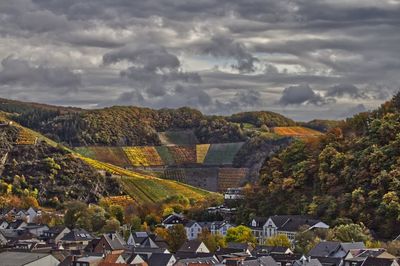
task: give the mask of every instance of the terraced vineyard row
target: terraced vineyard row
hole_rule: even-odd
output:
[[[127,170],[113,165],[81,156],[78,157],[83,160],[98,170],[103,170],[115,175],[120,176],[120,181],[126,193],[140,204],[159,202],[170,196],[179,195],[183,195],[189,198],[199,200],[204,200],[206,196],[210,195],[210,192],[171,180],[166,180],[136,172]]]
[[[292,137],[305,138],[321,136],[322,134],[321,132],[308,128],[296,126],[294,127],[276,127],[273,129],[274,133],[283,136],[288,136]]]
[[[37,137],[26,130],[22,128],[21,128],[17,139],[16,142],[17,145],[34,145],[36,144],[38,139]]]
[[[231,165],[235,156],[244,143],[226,143],[224,144],[206,144],[175,146],[147,146],[125,147],[76,147],[75,151],[84,156],[100,161],[126,168],[129,167],[146,167],[190,165],[203,164],[210,166],[227,165]]]

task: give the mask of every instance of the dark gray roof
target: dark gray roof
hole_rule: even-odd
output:
[[[184,243],[179,250],[181,252],[195,252],[199,247],[202,243],[202,241],[198,240],[189,240]]]
[[[42,258],[52,255],[48,254],[34,253],[20,252],[11,252],[5,251],[7,252],[0,253],[0,259],[1,265],[14,266],[21,266],[35,261]]]
[[[233,242],[229,242],[228,244],[227,242],[227,247],[231,249],[235,249],[243,251],[247,250],[249,248],[249,244],[245,243],[239,243]]]
[[[323,241],[321,242],[320,242],[310,250],[308,254],[309,256],[322,257],[327,257],[332,256],[335,252],[339,250],[340,246],[340,242],[332,241]]]
[[[154,254],[152,254],[148,260],[148,265],[153,266],[167,266],[168,262],[170,261],[173,256],[172,254],[156,253]]]
[[[318,259],[308,258],[306,259],[301,259],[297,261],[292,265],[294,266],[323,266],[319,260]]]
[[[365,266],[391,266],[394,260],[393,259],[377,258],[371,257],[367,257],[365,261],[360,265]]]
[[[247,266],[276,266],[278,265],[276,261],[270,256],[265,256],[252,260],[246,260],[240,265]]]
[[[285,252],[290,248],[278,246],[256,246],[256,248],[251,252],[254,254],[267,254],[276,253],[285,254]]]
[[[107,234],[103,234],[104,239],[106,240],[112,250],[123,250],[126,244],[122,237],[117,233],[105,233]]]
[[[323,266],[340,266],[342,262],[342,258],[325,257],[311,257],[319,260]]]
[[[140,247],[151,248],[159,248],[159,246],[150,238],[152,237],[149,237],[145,239],[140,245]]]
[[[75,242],[82,241],[89,241],[94,239],[94,237],[84,229],[72,229],[71,231],[64,236],[61,240],[64,241],[77,241]]]
[[[297,232],[301,226],[306,225],[313,226],[321,221],[307,216],[299,215],[276,215],[270,217],[274,223],[278,228],[278,230],[292,232]]]

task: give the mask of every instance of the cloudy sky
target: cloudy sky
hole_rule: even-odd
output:
[[[134,105],[158,108],[188,106],[197,108],[208,114],[224,114],[253,110],[269,110],[282,113],[298,120],[308,120],[316,118],[341,118],[375,107],[393,95],[400,87],[400,0],[183,0],[0,0],[0,97],[90,108],[118,105]]]

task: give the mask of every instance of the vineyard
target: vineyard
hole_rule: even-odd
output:
[[[196,159],[196,151],[195,146],[168,146],[168,148],[173,156],[174,160],[177,165],[186,164],[195,164],[197,160]]]
[[[248,168],[220,168],[218,174],[218,190],[221,191],[225,191],[229,188],[236,187],[240,187],[245,179],[248,172]]]
[[[198,144],[200,145],[196,145],[196,158],[197,163],[201,164],[205,162],[204,161],[210,147],[210,144]]]
[[[244,143],[240,142],[242,143],[232,143],[216,144],[212,144],[210,148],[209,149],[204,161],[204,164],[209,165],[231,165],[235,156],[238,152]]]
[[[160,146],[143,146],[121,147],[100,147],[96,146],[86,147],[77,147],[73,150],[81,155],[95,160],[124,168],[157,167],[173,166],[194,165],[205,165],[209,166],[226,165],[231,165],[235,156],[244,143],[226,143],[224,144],[208,144],[186,145]]]
[[[17,137],[16,144],[19,145],[34,145],[37,143],[38,137],[33,134],[22,128],[21,128],[19,132],[18,139]]]
[[[117,205],[125,207],[131,205],[135,203],[136,202],[132,199],[133,198],[127,195],[123,195],[125,196],[113,196],[104,198],[101,200],[105,202],[109,205]]]
[[[91,158],[104,162],[108,162],[108,163],[122,167],[126,167],[130,165],[130,162],[122,149],[117,147],[79,147],[75,149],[75,150],[82,155]]]
[[[161,158],[157,151],[154,147],[148,146],[144,146],[146,147],[127,147],[123,148],[124,151],[126,155],[131,163],[131,165],[135,167],[146,166],[159,166],[164,165],[164,163]]]
[[[124,169],[110,164],[97,161],[89,158],[83,157],[78,155],[78,157],[98,170],[103,170],[114,175],[120,176],[120,180],[125,191],[131,197],[140,204],[160,202],[170,196],[179,195],[183,195],[189,198],[197,200],[203,200],[210,192],[171,180],[166,180]]]
[[[288,136],[293,137],[304,138],[317,137],[322,135],[322,133],[318,131],[311,129],[303,127],[295,126],[297,127],[275,127],[273,130],[275,134],[282,136]]]

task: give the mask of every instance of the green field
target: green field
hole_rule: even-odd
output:
[[[232,143],[216,144],[212,144],[208,151],[208,152],[204,161],[204,164],[209,165],[229,165],[233,163],[234,158],[244,143],[242,142],[240,143]]]

